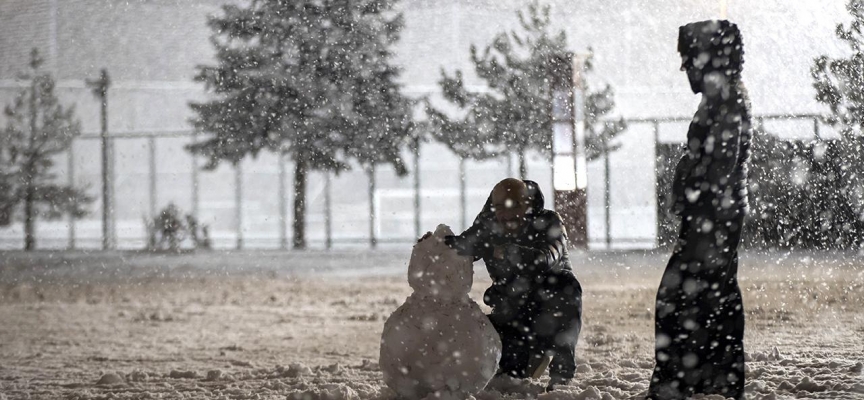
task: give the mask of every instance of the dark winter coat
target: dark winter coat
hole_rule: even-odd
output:
[[[687,152],[678,163],[673,184],[673,211],[680,215],[702,215],[714,220],[725,220],[747,213],[747,163],[750,151],[751,125],[750,105],[746,90],[741,82],[744,49],[741,35],[736,24],[725,21],[703,21],[682,26],[679,32],[678,49],[684,60],[693,87],[695,79],[701,83],[702,101],[689,127],[687,138]]]
[[[751,133],[750,107],[746,92],[740,82],[735,82],[729,86],[727,90],[714,96],[703,94],[703,99],[689,127],[687,137],[687,151],[678,163],[673,184],[673,211],[680,215],[704,215],[718,219],[727,219],[747,211],[747,162],[749,158]]]
[[[518,234],[506,234],[498,222],[492,209],[491,194],[470,228],[461,234],[447,241],[461,254],[473,256],[475,260],[483,259],[494,284],[484,294],[484,302],[493,307],[504,301],[523,298],[549,280],[574,281],[566,245],[566,233],[560,217],[555,211],[544,209],[544,198],[536,182],[526,180],[530,198],[530,205],[525,217],[527,220]],[[497,259],[492,255],[496,246],[505,246],[505,256],[501,259]]]

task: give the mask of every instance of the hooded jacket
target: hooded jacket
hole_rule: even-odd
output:
[[[491,194],[471,226],[464,233],[450,238],[448,243],[461,254],[473,256],[475,261],[483,259],[494,286],[488,290],[484,299],[487,305],[494,306],[505,297],[517,297],[530,293],[551,276],[566,274],[573,277],[566,244],[566,233],[559,215],[555,211],[544,209],[544,197],[535,181],[525,180],[529,196],[529,206],[525,216],[526,220],[519,232],[514,234],[506,234],[495,216],[492,206]],[[496,259],[493,255],[496,246],[503,246],[505,250],[503,259]]]
[[[736,25],[726,21],[704,21],[681,26],[679,34],[679,49],[688,68],[697,68],[702,80],[702,101],[689,127],[687,137],[687,152],[678,163],[673,184],[673,212],[680,215],[704,214],[722,219],[747,212],[747,171],[751,133],[751,120],[749,99],[740,78],[743,62],[742,39]]]

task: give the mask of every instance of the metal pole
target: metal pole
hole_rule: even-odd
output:
[[[242,199],[243,201],[242,192],[242,161],[236,164],[235,169],[235,199],[236,237],[237,239],[235,248],[239,250],[243,248],[243,208]]]
[[[149,165],[149,209],[150,217],[153,218],[157,212],[157,175],[156,152],[156,148],[155,137],[148,137]]]
[[[287,212],[287,198],[286,177],[287,175],[285,163],[285,154],[280,152],[278,158],[278,175],[279,217],[279,248],[285,251],[288,247],[287,226],[288,217]]]
[[[414,223],[415,237],[419,238],[421,235],[421,212],[420,191],[421,187],[420,178],[420,138],[415,136],[414,143],[414,188],[413,186],[414,192]]]
[[[375,228],[377,223],[377,217],[375,211],[375,167],[373,163],[368,169],[369,183],[369,210],[370,214],[369,223],[370,247],[374,249],[377,244],[377,240],[375,232]]]
[[[654,184],[655,218],[655,230],[656,228],[654,248],[659,247],[660,240],[659,235],[660,230],[661,214],[660,205],[658,201],[660,190],[658,179],[659,174],[658,167],[658,149],[660,141],[659,140],[659,131],[660,127],[659,122],[655,120],[653,123],[654,146]]]
[[[659,121],[654,120],[653,123],[654,146],[655,150],[655,156],[657,153],[657,148],[660,142],[659,137],[659,126],[660,128]]]
[[[817,140],[821,140],[821,136],[819,128],[819,120],[818,116],[813,118],[814,128],[814,138]]]
[[[587,125],[587,101],[588,95],[585,82],[586,61],[591,55],[581,55],[573,54],[572,59],[572,75],[571,79],[572,85],[572,130],[573,134],[572,151],[574,158],[576,181],[576,187],[579,192],[579,203],[587,204],[586,192],[588,183],[587,172],[587,159],[585,142]],[[586,222],[581,224],[580,229],[587,232],[587,207],[582,207],[579,219]],[[585,244],[587,247],[587,234],[585,235]]]
[[[116,212],[115,173],[114,169],[115,161],[115,139],[110,137],[108,139],[109,168],[108,172],[110,199],[110,206],[108,209],[110,226],[109,224],[110,242],[110,248],[115,249],[117,245],[116,220]]]
[[[110,79],[106,69],[101,69],[99,78],[95,80],[87,80],[87,85],[92,88],[94,95],[101,101],[101,129],[100,133],[101,145],[102,181],[102,246],[104,250],[111,249],[114,247],[113,234],[113,195],[112,191],[113,179],[111,168],[111,156],[110,145],[107,130],[107,91],[110,86]]]
[[[559,207],[554,198],[555,188],[555,173],[554,158],[554,154],[550,154],[550,163],[549,161],[550,175],[549,187],[553,194],[553,199],[551,207],[554,211],[561,213],[563,210],[558,209],[564,207]],[[554,150],[551,151],[554,153]]]
[[[604,155],[604,187],[605,235],[606,245],[607,249],[611,249],[611,202],[610,165],[608,144],[604,138],[602,143]]]
[[[572,90],[571,100],[572,108],[570,115],[570,129],[572,133],[571,144],[573,163],[575,167],[575,188],[569,195],[569,212],[567,212],[572,229],[570,240],[572,245],[587,250],[589,245],[588,226],[588,208],[587,189],[588,185],[586,143],[586,131],[588,127],[588,121],[587,117],[588,111],[587,103],[588,95],[585,81],[586,63],[590,55],[578,54],[571,54],[571,70],[570,85],[564,84]],[[559,194],[566,197],[565,191]]]
[[[102,171],[103,211],[102,215],[103,231],[103,250],[107,250],[113,247],[110,225],[110,210],[112,206],[111,190],[110,167],[109,157],[110,157],[107,133],[107,98],[103,90],[102,95],[101,110],[101,129],[100,133],[101,143]]]
[[[332,248],[332,215],[331,182],[331,175],[329,171],[325,171],[325,246],[328,250]]]
[[[464,157],[460,157],[459,162],[459,185],[460,207],[460,222],[463,230],[465,230],[467,226],[467,206],[466,183],[466,161]]]
[[[74,153],[74,141],[70,143],[68,151],[67,168],[67,173],[68,184],[71,188],[75,186]],[[74,250],[76,246],[76,239],[75,232],[76,230],[75,217],[70,214],[69,219],[68,242],[68,250]]]

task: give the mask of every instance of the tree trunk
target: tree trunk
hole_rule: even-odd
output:
[[[304,161],[295,157],[294,190],[294,204],[293,227],[293,248],[301,250],[306,248],[305,232],[306,194],[307,167]]]
[[[519,166],[519,170],[520,178],[521,180],[525,180],[527,177],[527,171],[525,150],[526,149],[522,148],[518,151]]]
[[[466,178],[466,161],[464,157],[460,157],[459,164],[459,188],[460,228],[464,231],[467,227],[467,201]]]
[[[27,251],[34,250],[36,246],[35,229],[34,200],[33,186],[28,184],[24,201],[24,226],[25,240],[24,249]]]
[[[287,189],[285,180],[287,174],[285,162],[286,162],[284,153],[280,153],[278,159],[278,174],[279,216],[280,216],[279,223],[279,240],[280,244],[279,246],[281,250],[287,250],[288,246],[287,229],[287,221],[288,217],[287,212]]]
[[[34,186],[36,179],[35,173],[36,143],[36,138],[38,126],[37,94],[36,77],[34,76],[31,83],[30,104],[30,125],[29,150],[25,153],[29,159],[23,168],[24,176],[26,183],[24,203],[24,215],[25,251],[29,251],[35,249],[36,244],[35,239],[34,190]]]
[[[369,222],[370,232],[369,230],[370,247],[374,249],[377,245],[377,239],[375,229],[377,222],[377,217],[375,211],[375,192],[376,188],[375,171],[375,165],[373,164],[368,167],[367,172],[369,180],[368,189],[369,187]]]

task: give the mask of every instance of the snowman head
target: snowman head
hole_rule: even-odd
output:
[[[417,243],[414,247],[408,269],[408,278],[409,284],[417,295],[443,300],[467,300],[469,292],[473,283],[473,258],[459,255],[444,242],[444,236],[453,235],[452,230],[444,224],[438,226],[432,236]]]

